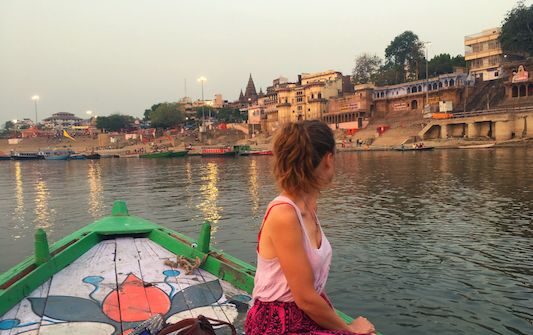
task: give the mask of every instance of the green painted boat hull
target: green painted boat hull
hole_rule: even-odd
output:
[[[184,235],[136,216],[130,215],[124,201],[116,201],[112,210],[112,215],[96,221],[65,237],[49,247],[43,230],[39,229],[36,234],[34,255],[0,275],[0,317],[46,281],[80,257],[90,249],[102,241],[112,238],[125,237],[144,237],[163,247],[172,253],[193,259],[197,257],[206,260],[201,264],[202,269],[246,292],[251,295],[253,289],[255,270],[253,266],[210,246],[211,226],[209,222],[204,222],[198,239],[194,240]],[[340,316],[348,322],[352,319],[338,311]]]

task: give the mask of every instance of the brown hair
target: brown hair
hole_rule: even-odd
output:
[[[322,122],[316,121],[302,121],[285,124],[279,131],[275,138],[273,146],[274,161],[273,172],[279,187],[291,194],[297,194],[300,192],[305,192],[318,191],[322,185],[321,179],[314,173],[322,159],[326,154],[335,152],[335,141],[333,133],[329,126]]]

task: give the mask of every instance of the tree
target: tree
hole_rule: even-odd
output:
[[[448,73],[453,73],[455,67],[466,67],[464,56],[460,55],[453,57],[449,54],[445,53],[434,56],[428,63],[429,77],[432,77]],[[420,78],[425,78],[426,75],[425,60],[419,66],[420,72]]]
[[[394,64],[386,64],[381,66],[379,70],[374,77],[374,83],[379,86],[394,85],[402,82],[401,77],[402,79],[403,73],[401,67]]]
[[[151,123],[153,127],[160,128],[167,128],[174,127],[183,122],[185,118],[182,109],[182,105],[178,103],[161,103],[150,115]]]
[[[150,109],[146,109],[144,113],[144,117],[143,119],[144,121],[148,121],[151,120],[151,115],[161,104],[162,103],[158,103],[153,105],[152,105]]]
[[[235,122],[242,122],[243,119],[241,113],[238,109],[224,108],[222,108],[217,110],[217,120],[221,122],[230,122],[228,123]]]
[[[354,84],[365,84],[373,81],[381,67],[382,63],[382,59],[376,55],[372,55],[367,53],[364,53],[355,58],[355,65],[352,72],[352,80]]]
[[[15,125],[14,122],[10,121],[6,121],[4,127],[5,130],[9,130],[13,129]]]
[[[97,117],[96,122],[96,128],[101,129],[108,131],[117,131],[125,129],[129,129],[132,122],[134,122],[134,118],[132,116],[116,114],[113,114],[109,116],[101,116]]]
[[[504,52],[508,52],[527,57],[533,54],[533,4],[528,7],[524,3],[524,1],[519,1],[517,5],[512,10],[508,12],[503,22],[500,36],[499,38],[501,46]]]
[[[423,52],[423,44],[417,35],[410,31],[405,31],[405,32],[395,37],[388,46],[385,51],[385,55],[387,64],[396,66],[396,68],[400,70],[401,76],[400,82],[403,82],[413,80],[417,80],[419,72],[418,69],[419,64],[423,61],[424,57]]]

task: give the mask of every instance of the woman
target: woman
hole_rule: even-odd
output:
[[[374,334],[374,326],[364,318],[360,317],[348,325],[337,315],[325,293],[325,286],[331,261],[332,249],[320,226],[316,213],[317,201],[320,191],[330,184],[334,176],[335,158],[335,140],[331,129],[324,123],[317,121],[304,121],[285,125],[276,136],[273,147],[274,159],[274,176],[282,192],[268,206],[258,237],[258,258],[253,295],[254,303],[247,316],[245,328],[246,335],[281,334]]]

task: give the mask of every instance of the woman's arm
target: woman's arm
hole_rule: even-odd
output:
[[[282,205],[274,207],[271,212],[265,223],[263,233],[263,238],[269,239],[261,244],[261,253],[269,254],[273,251],[278,259],[294,298],[297,305],[302,310],[313,320],[318,324],[326,329],[333,330],[351,330],[349,325],[345,323],[316,291],[314,287],[314,277],[311,266],[304,248],[304,242],[302,228],[299,223],[294,208],[289,205]],[[270,246],[274,250],[268,250]]]

